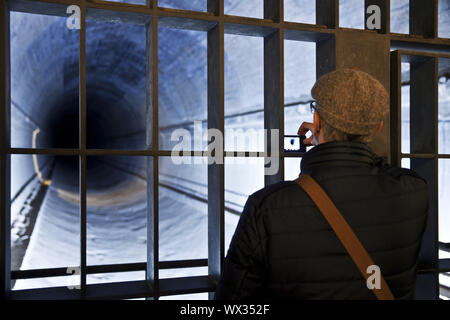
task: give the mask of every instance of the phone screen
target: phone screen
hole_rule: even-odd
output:
[[[300,149],[300,137],[298,136],[285,136],[284,139],[284,149],[287,151],[299,151]]]
[[[306,152],[306,147],[302,142],[305,137],[306,136],[285,136],[284,139],[284,150],[287,152]]]

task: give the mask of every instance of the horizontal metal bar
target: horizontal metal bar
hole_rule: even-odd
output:
[[[441,250],[446,252],[450,252],[450,243],[446,243],[442,242],[439,241],[439,250]]]
[[[450,272],[450,259],[440,259],[439,262],[439,273],[448,272]]]
[[[86,286],[86,299],[123,299],[151,297],[153,293],[148,281],[143,280],[139,281],[133,281],[95,284],[90,284]],[[166,279],[160,279],[160,294],[165,296],[169,295],[208,292],[214,291],[215,286],[210,280],[208,276],[196,276],[192,277],[186,277]],[[80,295],[79,290],[74,289],[70,289],[66,287],[52,287],[50,288],[43,288],[19,290],[15,290],[11,291],[10,299],[15,300],[26,300],[30,299],[34,300],[75,299],[79,299]]]
[[[175,278],[165,279],[160,279],[160,295],[163,296],[171,295],[188,294],[206,292],[211,292],[215,290],[215,286],[208,276],[196,276],[194,277]]]
[[[72,274],[67,272],[68,267],[60,267],[58,268],[32,269],[30,270],[13,270],[11,273],[11,279],[17,280],[18,279],[25,279],[49,277],[64,276],[68,276]],[[146,262],[140,263],[115,264],[103,265],[99,265],[87,266],[87,274],[109,273],[118,272],[123,272],[142,271],[146,270]],[[160,269],[190,268],[207,266],[207,259],[192,259],[188,260],[160,261]]]
[[[439,58],[450,59],[450,40],[449,43],[445,45],[449,51],[449,53],[428,52],[425,52],[413,50],[398,50],[399,53],[402,57],[402,62],[412,62],[417,60],[415,59],[422,59],[422,57],[430,57],[430,58],[434,57]]]
[[[208,263],[207,259],[191,259],[189,260],[183,260],[163,261],[159,261],[159,269],[167,269],[184,268],[203,267],[207,267]]]
[[[441,283],[440,285],[440,295],[442,295],[446,297],[450,297],[450,287],[442,285]]]
[[[406,153],[402,153],[401,156],[401,158],[414,158],[431,159],[435,158],[450,159],[450,154],[443,154],[425,153],[420,153],[422,154],[416,153],[412,153],[410,154]]]
[[[401,156],[401,158],[415,158],[432,159],[437,157],[437,154],[429,153],[402,153]]]
[[[14,300],[75,300],[80,299],[80,290],[72,290],[67,287],[52,287],[48,288],[27,289],[23,290],[14,290],[10,291],[9,299]]]
[[[151,19],[151,15],[139,12],[142,7],[144,11],[149,9],[144,6],[135,5],[138,10],[134,10],[133,12],[108,10],[96,8],[87,8],[86,13],[86,19],[88,20],[90,19],[100,21],[107,21],[105,22],[111,21],[125,23],[130,23],[140,25],[144,25],[148,23]]]
[[[43,269],[21,270],[12,270],[11,273],[11,279],[14,280],[23,279],[42,278],[49,277],[64,276],[68,276],[73,274],[67,272],[68,268],[66,267],[61,267],[59,268],[49,268]]]
[[[282,152],[282,157],[289,158],[301,158],[306,155],[306,152],[293,152],[286,151]]]
[[[13,11],[29,13],[38,14],[43,14],[56,16],[67,17],[66,11],[68,6],[72,5],[76,5],[80,6],[81,1],[77,0],[63,0],[51,1],[44,0],[40,1],[28,0],[7,0],[10,10]]]
[[[406,50],[424,50],[433,51],[437,53],[445,53],[449,51],[450,39],[446,38],[431,39],[412,35],[391,33],[387,35],[391,38],[391,46],[393,49]]]
[[[300,30],[297,25],[293,25],[285,23],[284,26],[289,28],[284,28],[284,39],[287,40],[301,41],[314,42],[318,42],[326,39],[332,36],[333,33],[326,29],[320,32],[317,30],[312,31],[308,30]],[[303,25],[302,28],[306,28]],[[322,26],[318,26],[319,28]]]
[[[100,1],[88,1],[86,5],[88,18],[134,21],[136,23],[145,23],[149,18],[143,18],[144,14],[148,16],[155,15],[159,16],[163,26],[200,30],[206,31],[216,23],[221,22],[225,24],[225,33],[234,33],[259,36],[265,36],[273,30],[282,28],[286,30],[285,35],[294,39],[299,35],[305,41],[317,41],[315,33],[317,32],[319,38],[327,33],[332,34],[337,30],[320,25],[291,22],[274,22],[269,19],[263,19],[229,15],[218,16],[209,12],[193,11],[159,7],[151,8],[145,5]],[[80,0],[8,0],[12,11],[16,11],[43,14],[57,15],[63,17],[67,17],[66,9],[70,4],[80,5]],[[400,49],[432,50],[438,52],[450,52],[450,39],[444,38],[431,39],[405,34],[389,33],[385,35],[391,38],[391,47]],[[370,30],[350,29],[355,32],[376,33]],[[303,31],[303,34],[299,33],[295,37],[295,31]]]
[[[129,299],[147,297],[151,297],[153,293],[152,289],[148,281],[142,280],[140,281],[134,281],[120,282],[110,283],[92,284],[86,286],[86,299]]]
[[[66,155],[79,156],[82,152],[78,149],[63,149],[49,148],[51,149],[45,148],[11,148],[7,150],[7,153],[12,154],[32,154],[53,155]]]
[[[138,150],[116,149],[86,149],[86,156],[148,156],[171,157],[173,152],[169,150]],[[59,149],[53,148],[49,149],[31,148],[11,148],[6,152],[9,154],[30,154],[47,155],[78,156],[82,154],[80,149]],[[225,157],[264,157],[264,152],[244,151],[225,151]],[[436,154],[428,153],[424,154],[410,153],[402,153],[400,157],[405,158],[450,158],[450,154]],[[206,150],[202,151],[184,151],[174,156],[190,156],[188,157],[206,156]],[[305,155],[305,153],[299,152],[284,152],[279,156],[286,157],[301,157]]]
[[[115,149],[86,149],[86,156],[143,156],[166,157],[177,156],[200,157],[207,157],[207,151],[184,151],[174,154],[169,150],[137,150]],[[28,148],[10,148],[7,153],[12,154],[26,154],[51,155],[74,156],[78,156],[82,154],[81,149],[50,149]],[[261,151],[257,152],[253,151],[225,151],[225,157],[266,157],[265,153]],[[297,156],[302,155],[302,153],[298,153],[291,156]]]
[[[86,299],[128,299],[133,298],[148,297],[152,296],[152,291],[147,281],[142,280],[140,281],[133,281],[109,283],[93,284],[86,286]],[[76,289],[71,289],[67,287],[51,287],[49,288],[42,288],[19,290],[15,290],[11,291],[10,298],[12,300],[75,300],[80,299],[80,290]]]
[[[439,259],[438,262],[438,268],[436,268],[424,265],[419,265],[417,271],[417,273],[421,274],[426,273],[439,273],[450,272],[450,259]]]
[[[159,17],[159,27],[164,28],[171,28],[188,30],[203,31],[207,31],[214,27],[217,23],[214,21],[199,19],[183,18],[167,16],[162,16],[164,17]]]

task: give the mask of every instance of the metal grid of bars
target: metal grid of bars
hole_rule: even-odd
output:
[[[450,40],[437,37],[437,1],[410,0],[410,24],[411,36],[389,33],[390,0],[365,0],[365,8],[372,4],[380,5],[383,26],[379,32],[368,30],[351,30],[339,28],[339,0],[316,0],[316,25],[288,22],[283,21],[283,1],[273,0],[264,0],[264,19],[258,19],[224,15],[224,0],[207,0],[207,12],[199,12],[160,8],[156,0],[148,0],[146,6],[96,0],[5,0],[0,4],[0,14],[3,21],[0,26],[0,70],[1,76],[0,97],[2,104],[0,115],[0,205],[1,215],[0,224],[1,244],[0,253],[1,273],[0,280],[2,296],[10,299],[43,298],[114,298],[159,297],[164,295],[214,291],[221,269],[224,253],[224,165],[208,165],[208,259],[173,261],[158,261],[158,157],[171,155],[171,151],[158,149],[158,28],[165,27],[207,31],[208,128],[215,128],[224,133],[224,33],[264,37],[264,129],[280,129],[279,151],[280,167],[278,175],[265,177],[265,185],[284,179],[284,157],[302,157],[300,153],[284,153],[282,139],[284,132],[284,40],[316,42],[316,77],[349,64],[342,57],[346,54],[345,39],[361,38],[372,41],[375,51],[384,52],[383,56],[369,65],[367,60],[359,58],[349,62],[368,72],[380,69],[385,85],[389,88],[389,73],[392,83],[399,83],[398,73],[390,71],[385,59],[389,62],[389,52],[386,48],[431,51],[450,52]],[[66,7],[74,4],[81,8],[81,26],[79,40],[79,120],[80,132],[78,149],[44,149],[10,148],[10,84],[9,11],[56,15],[66,17]],[[66,268],[59,268],[10,272],[10,164],[11,154],[78,155],[80,167],[80,223],[81,241],[80,278],[81,290],[69,290],[65,287],[60,287],[11,291],[11,279],[19,279],[61,275]],[[86,148],[86,35],[85,26],[86,18],[109,20],[113,19],[146,25],[147,91],[147,150],[96,150]],[[148,160],[147,175],[147,263],[92,266],[86,266],[86,157],[97,155],[146,156]],[[86,285],[86,274],[146,270],[146,280],[126,282]],[[425,269],[433,275],[446,270],[444,265],[438,270],[435,252],[437,244],[436,224],[432,224],[427,231],[425,243],[432,251],[422,253]],[[208,265],[208,276],[187,277],[159,280],[158,270],[168,268],[192,267]],[[413,157],[415,153],[404,155],[399,153],[398,119],[394,111],[391,121],[391,159],[396,164],[401,157]],[[436,298],[437,276],[430,280],[433,291],[423,293],[427,298]],[[391,55],[391,64],[397,67],[401,53],[397,52]],[[429,177],[436,188],[437,170],[435,166]],[[392,110],[399,111],[398,99],[393,100]],[[437,159],[437,152],[419,157]],[[197,156],[202,154],[192,150],[189,156]],[[385,146],[385,154],[389,156],[389,146]],[[254,156],[251,152],[245,152],[245,157]],[[391,94],[398,88],[391,85]],[[429,219],[437,219],[435,214]],[[423,82],[418,81],[419,88]]]
[[[419,268],[421,273],[419,276],[427,278],[428,293],[427,298],[437,299],[439,295],[439,285],[438,274],[450,271],[450,259],[439,259],[438,251],[440,246],[438,236],[438,194],[438,159],[450,158],[450,154],[439,154],[438,149],[438,94],[439,60],[450,66],[450,55],[399,50],[391,52],[391,128],[395,130],[391,136],[392,163],[401,167],[401,160],[405,158],[411,160],[411,168],[427,180],[430,198],[429,216],[420,254]],[[410,153],[402,153],[401,146],[402,139],[401,134],[401,62],[410,63]]]

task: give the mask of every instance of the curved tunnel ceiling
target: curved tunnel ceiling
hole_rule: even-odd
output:
[[[36,147],[78,148],[78,33],[67,29],[64,18],[11,13],[11,51],[12,147],[32,147],[33,133],[38,128]],[[146,92],[145,29],[142,25],[87,21],[86,52],[87,144],[89,148],[134,149],[145,148]],[[145,159],[141,157],[89,157],[88,165],[88,264],[145,261],[145,228],[146,224],[145,201]],[[54,158],[41,156],[39,160],[45,174],[52,168],[51,186],[41,202],[35,231],[29,240],[31,230],[23,231],[18,222],[15,241],[26,243],[30,250],[22,249],[21,259],[16,268],[35,268],[77,265],[79,257],[78,247],[78,158],[63,156]],[[206,34],[201,32],[159,29],[159,123],[162,128],[206,119]],[[161,235],[167,239],[176,238],[190,241],[162,241],[161,258],[169,260],[188,257],[180,255],[181,251],[194,253],[189,258],[206,256],[206,204],[197,200],[206,194],[206,166],[176,167],[162,159],[160,166],[161,181],[169,187],[160,193]],[[226,114],[230,115],[251,110],[262,110],[262,42],[243,41],[237,36],[227,36],[225,58]],[[286,102],[308,99],[311,86],[315,79],[315,64],[305,65],[305,60],[314,61],[314,51],[302,46],[286,51],[285,61],[290,61],[286,68],[294,69],[302,63],[301,85],[295,81],[286,80]],[[31,156],[13,156],[12,191],[18,217],[22,212],[27,182],[34,173]],[[248,193],[255,191],[252,181],[242,187],[237,182],[227,190],[240,208]],[[261,1],[241,1],[229,6],[231,13],[241,11],[262,14]],[[302,2],[286,1],[291,11],[306,16],[314,16],[315,8],[304,7]],[[175,181],[184,176],[184,181],[178,183],[198,198],[189,198],[176,192]],[[360,8],[356,6],[345,19],[346,26],[358,25],[356,10]],[[190,1],[190,9],[203,9],[205,0]],[[230,217],[227,238],[231,237],[237,220]],[[188,217],[176,215],[186,206],[194,213]],[[191,222],[182,226],[176,221],[187,218]],[[234,121],[243,126],[242,118],[236,117]],[[398,8],[399,12],[405,13],[406,8]],[[164,1],[175,5],[178,1]],[[56,247],[46,248],[56,242]],[[241,61],[247,61],[243,68]]]

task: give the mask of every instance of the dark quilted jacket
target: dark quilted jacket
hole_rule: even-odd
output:
[[[367,288],[366,282],[325,219],[305,192],[295,182],[289,181],[269,186],[250,196],[242,214],[225,260],[223,271],[216,293],[216,299],[242,299],[253,298],[276,299],[375,299],[373,292]],[[415,278],[419,251],[428,213],[428,195],[426,182],[412,171],[389,166],[374,154],[366,144],[345,142],[331,142],[322,144],[310,150],[301,161],[301,172],[312,176],[323,188],[334,202],[380,269],[396,299],[414,299]]]

